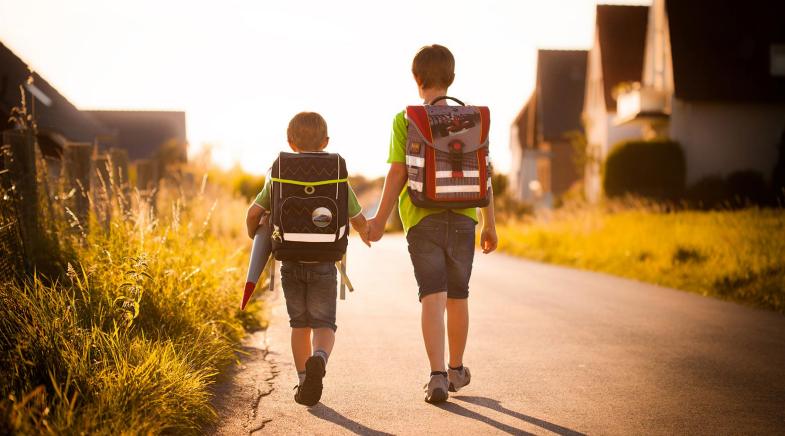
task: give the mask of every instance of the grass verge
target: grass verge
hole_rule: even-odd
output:
[[[78,226],[57,229],[66,272],[55,279],[31,279],[24,283],[4,285],[0,290],[0,424],[1,434],[154,434],[163,433],[196,434],[216,416],[209,403],[209,388],[220,369],[234,359],[235,350],[246,329],[262,328],[260,302],[256,301],[245,313],[238,310],[247,243],[237,222],[241,222],[246,202],[221,194],[199,194],[188,199],[175,189],[161,191],[156,215],[141,200],[133,210],[115,210],[107,231],[93,219],[88,233]]]
[[[507,223],[499,226],[500,250],[515,255],[541,261],[608,273],[766,308],[785,313],[785,217],[783,211],[752,209],[729,211],[659,213],[645,210],[628,210],[616,212],[584,209],[554,214],[549,220],[540,219],[526,223]]]

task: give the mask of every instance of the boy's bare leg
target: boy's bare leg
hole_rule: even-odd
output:
[[[317,328],[313,330],[313,350],[321,350],[325,352],[329,355],[331,354],[335,341],[335,332],[330,328]]]
[[[463,356],[467,341],[469,322],[468,299],[454,299],[448,298],[446,302],[447,320],[447,327],[449,346],[449,366],[453,368],[457,368],[463,365]]]
[[[305,365],[306,361],[311,355],[311,328],[305,327],[307,328],[292,328],[291,341],[292,353],[298,373],[305,371]]]
[[[444,359],[445,353],[445,332],[444,315],[447,302],[447,292],[439,292],[424,296],[421,301],[422,310],[421,321],[423,338],[426,350],[430,363],[431,371],[446,372]]]

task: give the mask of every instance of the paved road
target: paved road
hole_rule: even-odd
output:
[[[273,322],[266,339],[271,350],[267,358],[279,373],[272,383],[272,392],[258,401],[254,427],[271,434],[582,434],[785,434],[785,316],[686,293],[599,274],[528,262],[499,254],[477,255],[471,286],[471,328],[465,362],[473,371],[473,383],[439,408],[423,402],[421,387],[427,379],[428,369],[419,329],[419,303],[403,238],[388,236],[371,250],[351,241],[349,272],[358,290],[339,303],[337,343],[329,364],[322,403],[310,409],[295,404],[292,398],[296,377],[290,358],[286,312],[280,301],[273,310]],[[258,397],[270,390],[257,389]]]

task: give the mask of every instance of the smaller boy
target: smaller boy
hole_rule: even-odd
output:
[[[309,406],[314,405],[320,400],[323,388],[322,381],[327,363],[335,341],[336,321],[337,274],[334,262],[311,262],[284,260],[281,267],[281,282],[291,326],[291,346],[299,381],[294,398],[297,403]],[[329,141],[326,122],[317,112],[301,112],[290,121],[287,131],[288,146],[297,153],[322,153]],[[246,221],[249,237],[253,238],[262,216],[271,210],[271,178],[269,173],[264,186],[248,210]],[[353,190],[348,186],[348,216],[351,224],[368,246],[366,221]]]

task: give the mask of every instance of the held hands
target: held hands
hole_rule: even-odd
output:
[[[370,241],[368,237],[368,222],[362,214],[359,215],[349,220],[352,226],[358,234],[364,243],[369,247],[371,246]]]
[[[371,247],[371,242],[368,235],[368,226],[366,225],[362,230],[358,230],[358,233],[363,243],[369,247]]]
[[[480,246],[484,254],[490,253],[496,249],[498,245],[498,238],[496,233],[495,226],[483,226],[480,237]]]
[[[370,241],[375,242],[380,240],[383,236],[386,223],[382,220],[376,217],[374,217],[368,220],[368,237]]]

